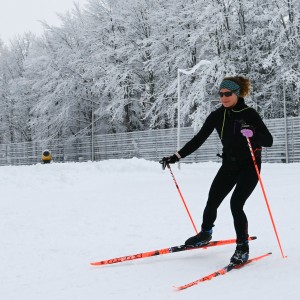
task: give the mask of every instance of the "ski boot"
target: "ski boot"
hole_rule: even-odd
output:
[[[201,232],[194,236],[186,240],[185,245],[198,246],[202,246],[207,245],[212,238],[212,229],[207,231],[202,229]]]
[[[237,241],[237,244],[236,249],[233,255],[230,260],[230,263],[234,265],[238,265],[243,264],[247,262],[249,258],[249,247],[248,240],[247,240],[243,242]]]

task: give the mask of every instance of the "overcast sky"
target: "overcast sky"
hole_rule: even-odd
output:
[[[16,35],[29,31],[37,35],[42,34],[43,28],[39,21],[40,20],[45,21],[49,24],[59,26],[60,22],[55,13],[63,13],[73,8],[74,3],[78,3],[82,8],[89,1],[85,0],[0,0],[0,39],[6,44]]]

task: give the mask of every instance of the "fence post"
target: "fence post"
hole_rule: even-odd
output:
[[[284,125],[285,129],[285,149],[286,163],[289,163],[288,146],[288,139],[287,124],[287,120],[286,105],[286,101],[285,84],[283,80],[283,96],[284,112],[284,121],[285,127]]]

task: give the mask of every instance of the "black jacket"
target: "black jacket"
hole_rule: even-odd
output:
[[[200,147],[215,129],[220,137],[223,147],[223,155],[222,153],[223,160],[241,161],[251,159],[251,155],[247,141],[247,140],[240,132],[241,123],[245,123],[252,126],[254,129],[254,134],[252,138],[250,138],[251,144],[257,158],[261,158],[261,146],[270,147],[273,143],[273,138],[271,134],[255,109],[248,107],[245,103],[243,98],[239,98],[237,104],[232,108],[226,108],[222,106],[211,113],[207,118],[199,132],[180,150],[178,152],[182,159],[192,153]]]

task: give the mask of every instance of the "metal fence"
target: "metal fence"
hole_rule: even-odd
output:
[[[177,149],[177,128],[170,129],[153,130],[114,134],[95,135],[93,139],[89,136],[68,140],[59,139],[48,141],[39,141],[23,143],[0,144],[0,165],[26,165],[39,163],[41,160],[42,152],[47,149],[51,151],[54,162],[70,162],[94,160],[98,161],[103,160],[138,157],[157,161],[164,156],[173,154]],[[286,119],[274,119],[265,121],[274,138],[274,143],[272,147],[263,149],[263,162],[300,162],[300,117],[293,117]],[[221,161],[215,154],[222,152],[222,146],[215,131],[204,144],[196,151],[191,155],[185,158],[183,162]],[[181,128],[181,144],[183,145],[192,138],[195,133],[192,127]]]

